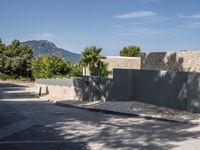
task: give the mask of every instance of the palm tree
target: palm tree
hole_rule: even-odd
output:
[[[102,61],[100,60],[106,58],[100,55],[100,54],[102,50],[102,48],[97,48],[96,46],[92,46],[90,47],[86,47],[82,53],[81,54],[81,64],[85,67],[89,67],[89,69],[91,73],[91,75],[98,75],[98,69],[97,71],[98,65],[98,64]]]

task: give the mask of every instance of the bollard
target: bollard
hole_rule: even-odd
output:
[[[48,86],[46,86],[46,93],[48,96],[49,93]]]
[[[39,90],[39,96],[41,96],[42,87],[40,87]]]

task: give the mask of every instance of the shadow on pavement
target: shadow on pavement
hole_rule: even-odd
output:
[[[0,127],[6,126],[11,124],[14,123],[24,120],[25,118],[24,116],[12,107],[7,104],[4,102],[0,101]]]
[[[139,118],[134,118],[110,115],[106,115],[101,113],[96,113],[88,111],[71,108],[65,108],[57,106],[47,102],[21,101],[13,101],[12,104],[14,106],[19,106],[19,108],[37,115],[36,118],[40,118],[41,117],[38,112],[42,114],[47,113],[52,120],[46,124],[49,128],[42,126],[34,126],[28,129],[12,135],[0,140],[3,141],[39,141],[43,141],[41,147],[46,145],[50,146],[49,149],[55,149],[56,145],[60,145],[67,149],[71,146],[71,149],[81,149],[82,147],[86,149],[88,148],[88,143],[100,143],[104,146],[113,149],[127,150],[136,149],[155,149],[166,150],[179,147],[178,143],[187,141],[188,139],[192,140],[200,138],[200,130],[196,129],[196,128],[200,127],[196,125],[166,122],[151,120],[147,120]],[[61,143],[45,143],[45,141],[60,141]],[[29,98],[28,94],[24,92],[24,95],[18,95],[20,99],[20,96]],[[16,144],[12,145],[7,144],[8,148],[11,146],[21,146],[20,144]],[[4,149],[6,145],[2,143],[0,148]],[[33,144],[36,150],[40,144]],[[64,114],[56,114],[59,109]],[[8,98],[13,97],[12,93],[9,93]],[[24,144],[24,146],[30,147],[29,143]],[[75,143],[78,141],[87,141],[85,142]],[[65,142],[63,144],[62,141],[67,141]]]
[[[18,150],[23,150],[21,149],[28,150],[64,150],[68,149],[75,150],[89,150],[89,148],[85,142],[73,142],[69,140],[65,140],[65,138],[57,131],[51,128],[42,126],[43,125],[36,125],[29,128],[27,129],[7,137],[0,140],[0,149],[13,150],[13,149]],[[4,141],[2,144],[1,141]]]

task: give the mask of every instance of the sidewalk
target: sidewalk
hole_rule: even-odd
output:
[[[122,115],[127,116],[134,116],[141,117],[149,119],[154,119],[166,121],[180,122],[183,123],[200,124],[200,114],[196,114],[184,111],[181,111],[163,107],[160,107],[153,105],[143,103],[134,101],[130,102],[102,102],[98,101],[90,102],[84,101],[70,100],[67,100],[63,101],[56,101],[56,104],[60,106],[71,107],[90,110],[93,111],[97,111],[107,113]]]

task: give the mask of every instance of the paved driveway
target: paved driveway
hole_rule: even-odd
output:
[[[12,149],[21,150],[52,150],[76,150],[93,149],[91,150],[100,149],[117,149],[121,150],[144,149],[159,149],[163,150],[174,149],[183,149],[194,150],[199,149],[200,141],[200,127],[198,126],[168,122],[164,122],[153,120],[147,120],[140,118],[134,118],[110,115],[71,108],[60,107],[48,102],[46,102],[36,98],[30,93],[28,93],[23,90],[26,84],[4,84],[0,83],[0,95],[4,99],[0,101],[0,150],[14,150]]]

